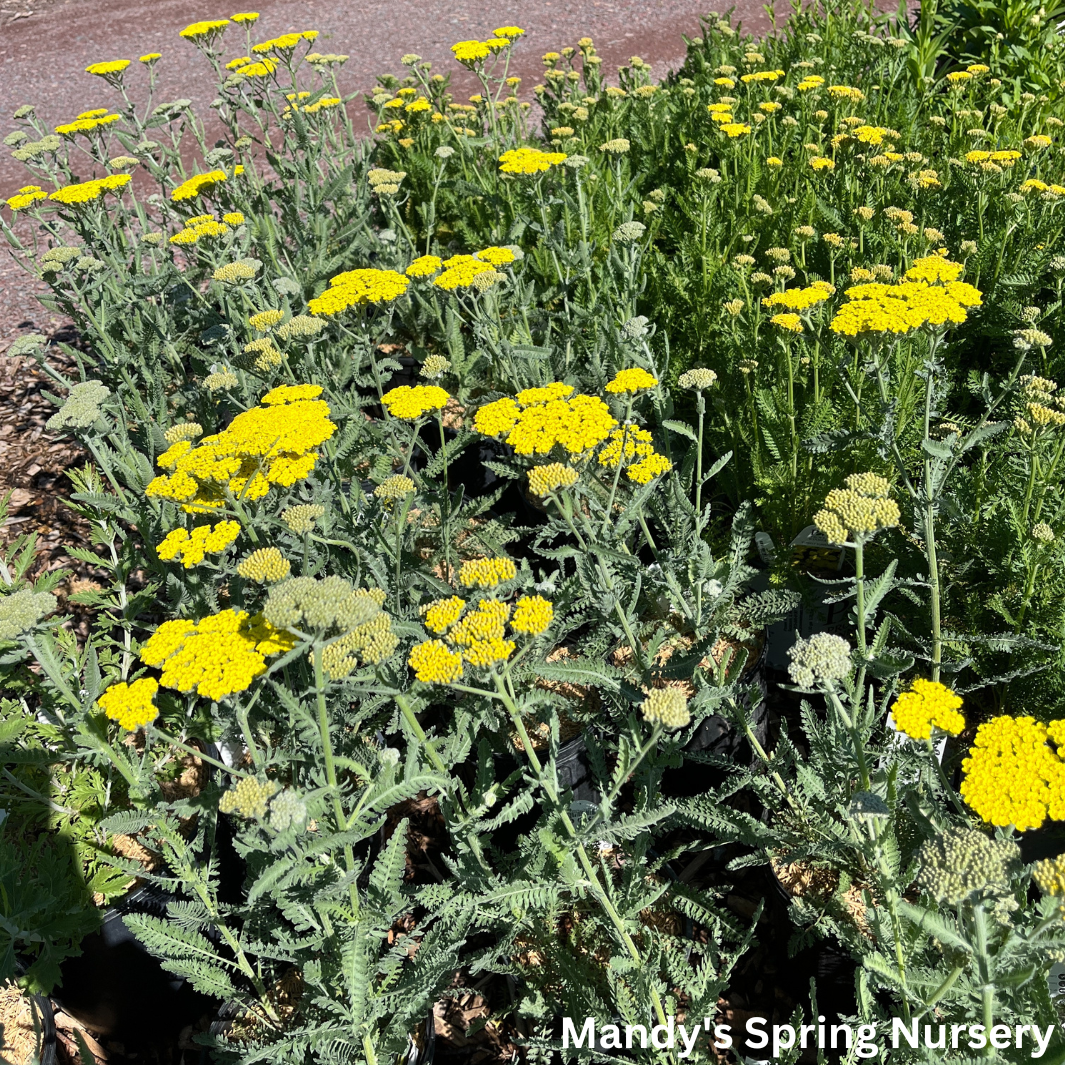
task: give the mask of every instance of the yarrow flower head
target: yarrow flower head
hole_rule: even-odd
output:
[[[325,513],[325,507],[317,504],[301,504],[285,509],[281,514],[282,520],[291,531],[297,534],[302,535],[311,531],[316,523]]]
[[[564,162],[567,157],[566,153],[558,152],[549,153],[533,148],[510,149],[499,157],[500,171],[504,173],[524,175],[530,175],[548,171],[552,167]]]
[[[517,600],[510,624],[513,631],[528,635],[540,635],[549,627],[554,617],[554,611],[552,603],[537,594],[536,596],[523,596]]]
[[[238,565],[237,572],[243,578],[264,584],[277,582],[290,576],[291,564],[276,547],[260,548],[253,552]]]
[[[0,641],[11,641],[34,628],[43,617],[56,609],[56,598],[53,594],[44,592],[37,593],[27,588],[16,592],[0,596]]]
[[[901,692],[890,710],[897,729],[914,739],[920,740],[931,739],[933,728],[957,736],[965,726],[965,719],[959,711],[964,701],[950,689],[941,683],[917,677],[912,683],[909,690]]]
[[[373,494],[377,498],[387,502],[398,501],[415,492],[416,485],[410,478],[402,475],[396,475],[388,478],[376,487]]]
[[[605,387],[605,391],[617,394],[634,393],[651,388],[658,384],[658,379],[644,369],[636,367],[619,371],[615,376]]]
[[[242,777],[233,789],[225,792],[219,801],[219,811],[225,814],[235,814],[245,819],[260,821],[266,819],[271,799],[280,791],[280,786],[275,780],[262,781],[254,777]]]
[[[918,888],[941,904],[956,906],[967,901],[984,901],[1009,895],[1011,887],[1011,874],[1020,866],[1020,848],[1012,841],[991,839],[976,828],[955,827],[927,841],[921,847],[918,855],[921,866],[917,879]]]
[[[391,302],[405,293],[409,285],[409,279],[396,271],[367,268],[344,272],[333,277],[328,288],[319,296],[308,302],[308,308],[313,315],[332,315],[340,313],[352,307]]]
[[[832,544],[843,544],[851,540],[865,541],[881,530],[897,526],[901,517],[898,505],[888,497],[889,484],[885,478],[869,473],[848,475],[845,482],[847,488],[831,490],[826,498],[824,508],[814,515],[814,523]]]
[[[668,730],[675,730],[687,727],[691,720],[687,697],[681,689],[674,687],[654,688],[639,706],[644,719],[654,725],[659,725]]]
[[[98,699],[98,704],[104,711],[107,717],[118,722],[123,729],[134,731],[154,721],[158,715],[158,709],[153,701],[160,684],[153,678],[141,678],[130,683],[122,682],[111,685]]]
[[[46,427],[50,430],[55,431],[65,428],[86,429],[95,423],[102,413],[102,404],[110,394],[110,389],[101,382],[91,380],[73,385],[66,400],[58,411],[47,420]]]
[[[182,528],[172,530],[156,548],[158,556],[161,560],[168,561],[180,560],[185,569],[191,569],[203,562],[207,554],[220,553],[236,540],[241,531],[240,523],[228,519],[213,526],[205,525],[195,527],[191,533]]]
[[[57,190],[49,195],[49,199],[61,204],[69,206],[76,206],[94,201],[108,191],[116,191],[128,185],[132,179],[129,174],[113,174],[104,178],[91,180],[77,184],[69,185]]]
[[[465,587],[474,587],[493,588],[503,582],[514,579],[517,571],[515,563],[511,559],[499,558],[483,558],[462,562],[459,573],[459,582]]]
[[[646,227],[643,223],[636,221],[631,221],[620,224],[614,231],[611,238],[618,243],[633,243],[641,239],[646,231]]]
[[[851,645],[844,639],[836,635],[822,632],[814,634],[808,640],[800,639],[788,651],[788,656],[791,660],[787,669],[794,684],[803,689],[815,689],[819,687],[834,688],[851,673]]]
[[[1065,740],[1065,720],[1056,720],[1045,726],[1029,716],[998,716],[979,726],[974,743],[962,765],[964,776],[960,791],[962,797],[983,820],[997,826],[1012,826],[1021,832],[1041,827],[1046,819],[1065,820],[1065,764],[1058,753]]]
[[[697,391],[702,391],[711,387],[717,380],[717,372],[704,368],[694,368],[681,374],[678,380],[678,385],[682,388]]]
[[[441,377],[450,370],[452,365],[449,359],[439,354],[432,354],[427,356],[419,372],[419,376],[432,380]]]
[[[130,64],[130,60],[119,60],[99,62],[92,64],[85,69],[87,73],[106,78],[112,77],[121,74]]]
[[[579,478],[579,472],[572,467],[559,463],[552,463],[534,467],[528,472],[529,489],[536,496],[543,497],[563,487],[569,487],[576,483]]]
[[[391,389],[382,396],[382,403],[393,417],[408,420],[413,420],[433,411],[443,408],[450,397],[445,389],[433,385],[403,386]]]

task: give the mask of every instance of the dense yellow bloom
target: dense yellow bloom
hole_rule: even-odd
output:
[[[547,153],[535,148],[519,148],[506,151],[499,157],[500,171],[506,173],[529,175],[544,172],[561,163],[567,158],[567,154],[560,152]]]
[[[913,264],[906,272],[904,276],[909,280],[931,282],[949,282],[956,281],[962,274],[964,267],[940,256],[929,256],[915,260]]]
[[[505,626],[510,614],[510,605],[494,599],[481,599],[476,610],[472,611],[451,627],[446,638],[449,643],[465,648],[485,640],[501,640],[505,633]]]
[[[292,51],[302,40],[313,41],[318,37],[318,31],[310,30],[308,31],[288,33],[275,38],[257,44],[252,47],[252,53],[263,54],[273,51]]]
[[[506,640],[501,637],[492,638],[474,641],[465,648],[462,656],[464,660],[475,666],[487,667],[507,660],[516,648],[514,641]]]
[[[443,262],[444,271],[433,279],[432,285],[451,292],[457,288],[472,286],[475,278],[481,275],[496,272],[492,264],[469,255],[456,255]]]
[[[798,334],[803,333],[803,325],[801,317],[794,313],[786,312],[773,315],[770,319],[771,323],[786,331]]]
[[[107,61],[95,63],[85,68],[85,72],[97,76],[106,77],[121,73],[130,65],[130,60],[124,60]]]
[[[748,124],[732,122],[728,122],[720,125],[718,129],[731,139],[746,135],[751,132],[751,128]]]
[[[612,380],[605,387],[605,391],[613,393],[633,393],[653,387],[658,384],[658,379],[642,368],[629,368],[618,372]]]
[[[572,454],[582,454],[603,441],[618,424],[603,399],[586,395],[540,400],[530,404],[521,403],[520,398],[533,390],[525,391],[517,402],[509,398],[499,399],[480,408],[473,419],[475,429],[485,435],[497,437],[506,434],[506,441],[521,455],[548,454],[557,443]],[[548,388],[570,389],[567,385],[557,384]]]
[[[966,802],[985,821],[997,826],[1013,825],[1018,831],[1040,828],[1048,816],[1054,820],[1065,820],[1065,766],[1058,753],[1065,738],[1065,721],[1052,721],[1048,728],[1029,716],[1019,717],[998,716],[980,726],[968,757],[962,763],[964,777],[960,791]],[[1049,745],[1048,739],[1052,740],[1057,750]]]
[[[828,93],[838,99],[846,99],[855,102],[861,102],[864,98],[864,94],[858,89],[854,87],[841,85],[833,85],[828,88]]]
[[[463,661],[461,653],[453,652],[441,640],[430,640],[415,646],[412,650],[407,662],[415,672],[417,679],[424,682],[448,684],[461,678],[463,670]]]
[[[247,501],[264,497],[273,485],[289,486],[310,474],[318,457],[313,450],[334,434],[336,427],[329,419],[329,406],[321,400],[287,397],[301,395],[301,389],[320,390],[319,386],[283,386],[268,393],[269,402],[238,414],[223,433],[203,438],[195,448],[187,441],[178,442],[157,458],[157,465],[172,472],[154,479],[146,488],[146,495],[181,503],[188,512],[203,512],[222,505],[226,491]]]
[[[807,310],[828,300],[835,292],[835,288],[827,282],[817,281],[804,288],[790,289],[774,293],[762,299],[762,305],[767,308],[780,307],[790,311],[802,311]]]
[[[720,77],[713,80],[715,85],[727,88],[733,88],[736,83],[734,80],[728,77]]]
[[[253,552],[238,565],[237,572],[241,577],[261,583],[272,583],[283,579],[289,575],[291,568],[291,564],[276,547],[260,548]]]
[[[139,57],[139,62],[150,65],[162,57],[161,53],[148,53]]]
[[[64,187],[50,194],[49,199],[65,205],[77,205],[95,200],[105,192],[119,189],[130,183],[131,177],[127,174],[115,174],[101,179],[96,179]]]
[[[107,717],[118,722],[122,728],[133,731],[154,721],[158,715],[158,710],[154,703],[154,698],[159,686],[155,678],[141,678],[129,684],[122,682],[110,686],[98,699],[98,704],[105,712]]]
[[[494,587],[502,582],[513,579],[516,575],[516,565],[511,559],[499,558],[482,558],[463,562],[459,574],[459,581],[465,587]]]
[[[655,478],[669,471],[673,468],[671,461],[664,456],[657,453],[653,453],[640,461],[626,468],[626,476],[635,483],[645,485]]]
[[[196,622],[181,620],[164,622],[143,646],[140,657],[144,664],[162,668],[160,684],[186,693],[194,691],[206,698],[217,700],[248,688],[257,675],[265,672],[265,656],[295,647],[296,637],[274,628],[259,615],[251,617],[244,611],[226,610]]]
[[[547,629],[553,620],[554,616],[553,604],[540,595],[520,597],[515,606],[514,613],[510,623],[512,630],[529,635],[539,635]]]
[[[516,257],[510,248],[497,246],[490,246],[475,253],[475,257],[494,266],[498,266],[507,265],[514,262]]]
[[[230,20],[236,23],[252,23],[258,20],[260,13],[256,12],[244,12],[231,15]]]
[[[578,471],[561,463],[552,463],[546,465],[536,466],[528,472],[529,488],[534,495],[543,497],[560,488],[572,486],[579,478]]]
[[[216,184],[228,180],[228,175],[222,169],[216,169],[206,173],[195,175],[179,185],[172,191],[170,199],[175,202],[192,199],[204,192],[210,191]]]
[[[1045,135],[1037,135],[1028,136],[1024,142],[1025,146],[1034,149],[1042,149],[1050,147],[1052,143],[1051,138]]]
[[[892,706],[891,711],[896,728],[913,739],[922,740],[931,738],[933,727],[956,736],[965,728],[965,718],[959,711],[964,701],[949,688],[940,683],[918,677],[912,683],[910,689],[901,693]]]
[[[257,313],[249,317],[248,323],[251,327],[259,331],[267,331],[284,319],[284,312],[279,309],[268,309]]]
[[[208,38],[214,36],[223,31],[230,22],[229,18],[219,20],[207,20],[194,23],[188,26],[180,32],[179,36],[186,39],[197,40],[201,38]]]
[[[443,634],[449,628],[458,621],[466,605],[465,601],[457,596],[453,596],[447,599],[438,600],[422,608],[422,612],[426,626],[431,631],[437,634]]]
[[[476,40],[468,40],[455,43],[451,48],[456,60],[464,64],[472,64],[487,57],[490,53],[490,49],[487,43]]]
[[[367,268],[349,271],[336,275],[331,279],[329,288],[319,296],[308,302],[308,308],[314,315],[334,315],[355,306],[390,302],[405,293],[410,280],[396,271]]]
[[[276,60],[268,57],[259,60],[240,67],[237,72],[246,77],[267,77],[273,73],[277,68],[278,64]]]
[[[560,382],[554,382],[544,386],[531,387],[518,392],[515,398],[517,403],[523,406],[549,402],[549,401],[568,398],[575,391],[574,387]]]
[[[814,89],[818,88],[824,84],[825,79],[817,75],[806,75],[799,83],[797,87],[799,91],[805,92]]]
[[[442,261],[439,257],[432,255],[424,255],[412,261],[405,271],[406,275],[410,277],[424,277],[432,275],[441,269]]]
[[[846,488],[832,490],[827,495],[824,508],[814,515],[814,524],[833,544],[845,544],[850,539],[865,540],[880,530],[897,526],[900,519],[899,506],[888,497],[889,484],[885,478],[869,473],[849,475],[845,480]]]
[[[40,186],[28,186],[18,189],[18,193],[7,200],[7,206],[14,211],[23,210],[42,200],[46,199],[47,195]]]
[[[849,301],[840,308],[830,325],[834,332],[854,337],[870,333],[886,333],[903,334],[922,327],[963,323],[967,317],[967,309],[982,305],[981,293],[971,285],[955,280],[948,280],[941,284],[931,284],[923,278],[947,277],[957,265],[936,256],[914,262],[915,276],[892,285],[873,283],[854,286],[846,291]]]
[[[764,70],[745,74],[740,77],[741,82],[746,83],[774,81],[784,76],[785,72],[782,70]]]
[[[168,562],[179,558],[185,569],[191,569],[203,561],[206,555],[220,552],[234,542],[241,531],[241,526],[237,521],[222,521],[213,527],[209,525],[198,526],[193,529],[191,534],[183,528],[172,530],[157,547],[157,553],[160,559]]]
[[[820,156],[814,156],[809,161],[810,167],[817,171],[826,170],[831,170],[835,169],[835,163],[831,158]]]
[[[431,411],[443,408],[450,397],[446,390],[434,385],[404,386],[391,389],[382,396],[382,402],[392,416],[402,419],[413,420]]]

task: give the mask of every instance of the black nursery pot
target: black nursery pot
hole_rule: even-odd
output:
[[[754,756],[746,736],[720,715],[712,715],[703,721],[684,749],[685,754],[710,755],[738,764],[749,765]],[[722,771],[705,763],[686,758],[680,767],[666,769],[663,774],[661,789],[663,796],[677,798],[690,797],[701,794],[722,780],[724,775]],[[752,730],[759,743],[764,745],[767,738],[769,718],[767,701],[766,648],[764,642],[759,656],[744,672],[741,681],[752,721]]]

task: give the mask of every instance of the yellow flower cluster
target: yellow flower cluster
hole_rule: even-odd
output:
[[[650,431],[631,425],[613,431],[604,447],[599,452],[598,461],[601,466],[615,468],[624,460],[626,464],[626,476],[631,480],[642,485],[672,468],[672,462],[655,452]]]
[[[842,85],[833,85],[828,88],[829,94],[838,99],[845,99],[854,102],[861,102],[864,98],[864,93],[860,90],[854,87]]]
[[[752,131],[750,125],[744,123],[730,122],[720,124],[718,129],[729,138],[732,139],[749,134]]]
[[[290,574],[291,564],[276,547],[260,548],[253,552],[238,565],[237,572],[241,577],[261,583],[272,583],[283,579]]]
[[[252,47],[252,53],[263,54],[273,51],[292,51],[302,40],[313,41],[320,34],[315,30],[289,33],[257,44]]]
[[[612,393],[633,393],[653,387],[658,384],[658,379],[642,368],[629,368],[618,372],[615,376],[605,387],[606,391]]]
[[[209,192],[216,184],[228,180],[228,176],[224,170],[217,169],[188,178],[174,189],[171,194],[170,198],[174,203],[195,198],[204,192]]]
[[[866,540],[879,530],[896,526],[900,518],[899,506],[888,497],[889,483],[885,478],[869,473],[848,475],[845,489],[834,489],[827,494],[824,508],[815,514],[814,523],[832,544],[844,544],[850,539]]]
[[[540,635],[549,627],[554,617],[554,612],[552,603],[537,594],[536,596],[523,596],[516,602],[514,612],[510,624],[513,631],[529,635]]]
[[[788,332],[799,334],[803,332],[803,325],[801,317],[794,313],[787,312],[775,314],[770,318],[770,322],[780,328]]]
[[[1057,753],[1065,739],[1065,721],[1053,721],[1047,727],[1028,716],[1020,717],[998,716],[980,726],[968,757],[962,763],[964,777],[960,791],[965,801],[985,821],[997,826],[1013,825],[1019,832],[1039,828],[1048,817],[1055,821],[1065,819],[1065,764]]]
[[[219,20],[208,20],[196,22],[188,26],[180,32],[179,36],[186,39],[195,40],[212,37],[223,31],[230,22],[229,18]]]
[[[1012,167],[1021,157],[1021,152],[1013,150],[998,150],[994,151],[980,150],[972,150],[967,153],[965,158],[968,163],[977,165],[989,162],[996,164],[1001,167]]]
[[[936,256],[916,260],[904,279],[892,285],[877,282],[857,285],[845,291],[849,301],[839,309],[830,326],[834,332],[852,337],[878,333],[904,334],[925,327],[938,327],[965,322],[968,308],[982,305],[981,293],[974,287],[956,279],[960,274],[962,266]]]
[[[121,73],[131,64],[129,60],[121,60],[105,61],[92,64],[85,69],[85,72],[97,76],[106,77]]]
[[[272,626],[259,615],[251,617],[244,611],[226,610],[196,622],[181,620],[165,621],[142,647],[140,658],[146,665],[162,668],[160,684],[186,693],[194,691],[203,697],[218,700],[248,688],[255,678],[265,671],[266,656],[293,649],[296,638]]]
[[[513,579],[516,575],[516,566],[512,560],[503,558],[482,558],[463,562],[460,568],[459,581],[465,587],[475,586],[488,588],[495,587],[502,582]]]
[[[442,634],[457,621],[465,607],[466,601],[457,596],[453,596],[447,599],[438,600],[422,608],[422,613],[427,628],[434,633]]]
[[[64,187],[50,194],[49,199],[65,205],[78,205],[95,200],[108,191],[114,191],[123,187],[130,183],[131,177],[127,174],[114,174],[101,179],[95,179]]]
[[[544,172],[561,163],[567,158],[566,153],[557,152],[549,153],[533,148],[517,148],[503,153],[499,158],[501,172],[506,173],[528,175]]]
[[[509,247],[494,246],[490,246],[475,253],[475,258],[490,264],[494,267],[503,265],[507,265],[514,262],[516,257],[513,251]]]
[[[332,277],[329,288],[319,296],[309,301],[308,308],[313,315],[334,315],[355,306],[390,302],[404,294],[410,281],[396,271],[365,268],[345,272]]]
[[[14,211],[22,210],[41,200],[47,199],[47,195],[40,186],[27,186],[19,189],[17,194],[7,200],[7,206]]]
[[[821,87],[824,83],[825,79],[817,75],[806,75],[799,83],[797,87],[799,91],[806,92]]]
[[[389,390],[382,397],[382,403],[393,417],[408,420],[416,419],[429,412],[443,408],[450,397],[447,391],[439,386],[429,385],[408,386],[404,385]]]
[[[154,697],[158,690],[159,684],[154,678],[141,678],[129,684],[122,682],[110,686],[98,699],[99,706],[104,710],[107,717],[118,722],[123,729],[133,731],[154,721],[158,715],[158,710],[154,703]]]
[[[193,568],[204,560],[206,554],[219,553],[235,541],[241,532],[241,527],[238,521],[229,520],[220,522],[214,526],[204,525],[195,527],[191,534],[183,528],[172,530],[156,548],[158,557],[165,561],[180,560],[186,569]]]
[[[740,81],[744,83],[765,82],[775,81],[785,76],[785,71],[779,70],[765,70],[753,72],[741,75]]]
[[[560,488],[572,486],[578,480],[579,475],[577,470],[561,463],[551,463],[535,467],[528,472],[529,488],[534,495],[543,497]]]
[[[109,113],[107,109],[100,108],[80,113],[74,121],[55,127],[55,132],[65,136],[71,136],[76,133],[83,132],[90,132],[101,127],[111,124],[119,120],[121,116],[116,113]]]
[[[495,437],[503,436],[519,455],[548,454],[556,444],[572,454],[583,454],[605,440],[618,424],[601,398],[581,394],[572,396],[573,387],[556,382],[542,389],[530,389],[518,394],[515,399],[504,398],[485,405],[478,410],[474,419],[474,428],[482,434]]]
[[[249,500],[263,498],[273,484],[287,487],[310,474],[318,457],[314,449],[336,432],[327,403],[318,399],[320,386],[283,386],[264,395],[263,405],[238,414],[224,432],[203,438],[195,448],[186,440],[173,445],[157,459],[158,466],[172,472],[155,478],[146,488],[146,495],[178,502],[189,512],[205,512],[223,505],[226,493]]]
[[[492,263],[471,255],[455,255],[442,262],[443,272],[433,279],[433,285],[447,291],[452,291],[460,287],[467,287],[474,284],[474,279],[481,275],[492,273],[496,270]]]
[[[223,236],[230,232],[230,227],[223,222],[217,221],[212,214],[202,214],[187,220],[183,229],[169,238],[169,243],[177,245],[189,245],[196,244],[201,238]]]
[[[451,651],[441,640],[430,640],[417,645],[412,649],[407,662],[414,671],[417,679],[424,682],[446,684],[459,680],[463,671],[463,661],[461,653]]]
[[[932,728],[957,736],[965,726],[965,718],[959,711],[964,701],[948,687],[940,683],[918,677],[912,683],[909,690],[902,692],[892,706],[891,711],[896,728],[912,738],[919,740],[931,739]]]
[[[425,255],[419,257],[412,261],[405,271],[406,276],[417,278],[430,276],[440,270],[442,266],[442,261],[439,257],[432,255]]]
[[[835,293],[835,288],[827,282],[821,281],[815,281],[809,287],[788,289],[773,294],[762,299],[762,305],[767,308],[780,307],[790,311],[797,312],[805,311],[826,301]]]

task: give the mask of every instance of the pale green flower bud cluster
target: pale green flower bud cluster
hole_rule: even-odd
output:
[[[640,315],[627,319],[622,326],[622,332],[627,338],[635,340],[640,339],[646,336],[648,332],[649,320],[646,316]]]
[[[75,265],[75,269],[87,273],[95,273],[106,269],[106,263],[92,256],[82,256],[77,261]]]
[[[678,382],[680,387],[696,391],[702,391],[711,387],[717,380],[717,375],[714,371],[704,368],[693,368],[680,375]]]
[[[324,648],[322,660],[325,671],[334,680],[348,675],[357,667],[359,660],[376,665],[390,657],[398,645],[398,640],[391,628],[391,616],[381,610],[367,623],[357,627]]]
[[[1020,858],[1020,850],[1014,842],[991,839],[979,830],[972,828],[953,828],[921,845],[919,856],[922,867],[917,879],[918,886],[938,902],[956,905],[966,900],[1007,894],[1010,889],[1010,874]]]
[[[425,360],[419,372],[421,377],[431,380],[441,377],[451,369],[451,362],[444,356],[437,354],[431,354]]]
[[[246,819],[261,821],[266,817],[271,799],[280,789],[278,784],[274,781],[263,782],[253,777],[245,777],[240,780],[234,788],[223,795],[219,803],[219,811],[225,814],[236,814]]]
[[[1055,539],[1055,535],[1051,527],[1046,522],[1039,522],[1032,526],[1031,534],[1033,539],[1041,543],[1050,543]]]
[[[309,338],[316,336],[325,328],[325,321],[306,315],[297,315],[281,325],[275,330],[275,335],[284,341]]]
[[[0,640],[13,640],[20,635],[33,629],[44,616],[56,609],[56,597],[48,592],[37,593],[29,588],[0,597]]]
[[[74,385],[71,389],[67,399],[59,410],[45,423],[48,429],[54,431],[64,428],[84,429],[90,427],[100,416],[102,410],[100,406],[110,393],[110,389],[101,382],[92,380]]]
[[[816,633],[807,640],[800,639],[788,651],[789,662],[788,671],[793,682],[800,688],[811,689],[821,686],[832,688],[849,675],[851,670],[851,645],[844,639],[831,633]]]
[[[204,384],[208,391],[213,392],[235,387],[239,383],[237,377],[230,369],[225,369],[209,374],[204,380]]]
[[[65,265],[82,256],[83,249],[75,246],[58,246],[48,249],[40,258],[41,271],[54,273],[59,271]]]
[[[376,487],[373,493],[376,498],[391,502],[400,500],[415,491],[415,484],[410,478],[402,475],[396,475],[388,478]]]
[[[238,285],[254,279],[262,265],[260,261],[252,258],[246,258],[225,264],[214,271],[212,278],[225,284]]]
[[[378,590],[355,589],[345,578],[333,575],[318,579],[307,577],[296,577],[283,582],[272,589],[263,609],[264,618],[278,629],[300,628],[324,633],[333,630],[344,634],[369,622],[379,611],[384,594]]]
[[[481,293],[485,292],[497,284],[507,279],[507,275],[500,271],[493,269],[474,275],[470,281],[471,286]]]
[[[615,229],[612,236],[614,241],[620,243],[631,243],[640,239],[646,231],[646,225],[637,221],[632,221],[623,223]]]
[[[871,473],[853,474],[845,480],[846,488],[833,490],[828,493],[824,508],[815,514],[814,523],[832,544],[843,544],[852,539],[864,541],[880,530],[897,526],[901,515],[897,504],[887,496],[889,484],[885,478]]]
[[[625,138],[616,138],[600,144],[600,151],[614,155],[618,155],[626,153],[630,150],[630,141]]]
[[[306,534],[314,528],[316,521],[325,514],[325,507],[318,504],[300,504],[285,509],[281,514],[282,520],[291,531],[300,535]]]
[[[48,338],[41,334],[35,333],[29,333],[16,338],[7,350],[7,356],[16,357],[34,354],[47,344]]]
[[[645,720],[653,724],[660,724],[667,729],[674,730],[686,727],[690,722],[690,713],[688,707],[688,701],[682,690],[672,687],[653,689],[641,704],[640,709]]]
[[[62,142],[59,136],[52,134],[44,137],[38,141],[25,143],[14,150],[11,154],[17,160],[24,162],[32,161],[47,153],[56,152],[60,149]]]
[[[269,824],[272,829],[281,832],[291,828],[299,830],[306,824],[308,813],[305,802],[295,792],[285,788],[270,801],[269,814]]]
[[[164,438],[168,444],[174,444],[182,441],[195,439],[203,434],[203,428],[201,424],[193,422],[176,423],[164,432]]]

